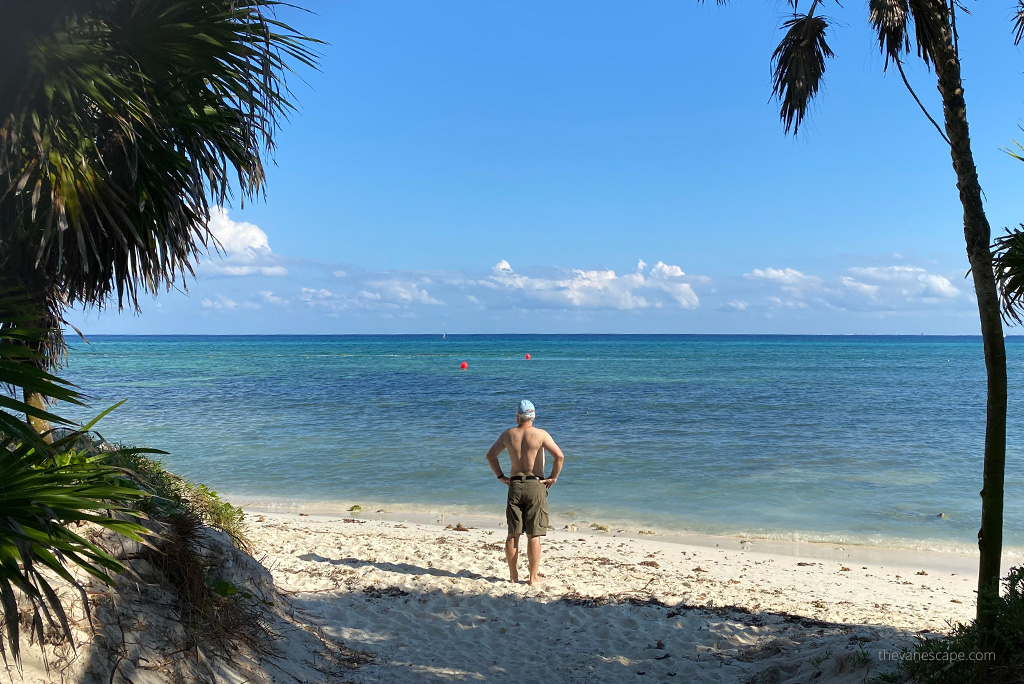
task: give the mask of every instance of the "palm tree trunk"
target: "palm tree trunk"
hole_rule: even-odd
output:
[[[49,340],[53,335],[52,331],[53,319],[42,297],[33,297],[33,306],[35,310],[30,313],[33,319],[32,327],[38,334],[38,341],[27,344],[40,355],[36,364],[48,371],[54,364],[52,345]],[[48,420],[26,414],[27,421],[36,432],[40,434],[47,443],[52,443],[51,425]],[[40,393],[24,389],[23,394],[24,402],[33,408],[44,411],[48,408],[46,398]]]
[[[981,526],[978,535],[980,555],[978,583],[977,623],[979,631],[979,651],[993,651],[994,605],[998,603],[1001,559],[1006,439],[1007,388],[1006,358],[999,299],[993,268],[990,225],[985,214],[981,188],[972,152],[959,60],[943,2],[933,0],[936,10],[942,12],[940,25],[946,29],[935,62],[939,90],[942,97],[946,132],[950,142],[952,162],[962,205],[966,245],[977,298],[987,374],[987,413],[984,453]]]
[[[0,259],[0,297],[8,297],[17,302],[16,310],[8,311],[8,307],[0,305],[0,324],[29,331],[31,340],[23,342],[37,354],[35,361],[26,361],[46,370],[53,370],[58,366],[63,353],[64,343],[60,328],[60,319],[50,310],[47,286],[35,270],[25,265],[32,264],[31,255],[17,252],[7,244],[0,242],[0,250],[4,250],[4,258]],[[26,414],[27,423],[48,442],[52,442],[50,421]],[[47,410],[46,398],[41,394],[24,388],[23,393],[24,403],[39,410]]]
[[[27,421],[36,432],[40,434],[47,443],[52,443],[51,426],[50,422],[44,419],[33,416],[27,416]],[[24,402],[34,408],[45,411],[48,409],[43,395],[36,392],[32,392],[26,389],[23,393]]]

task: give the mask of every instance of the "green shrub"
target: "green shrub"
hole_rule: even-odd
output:
[[[222,499],[217,492],[202,484],[195,485],[183,478],[164,469],[161,462],[150,457],[154,453],[160,454],[165,452],[137,449],[118,444],[106,445],[109,451],[104,451],[95,446],[91,446],[91,452],[100,454],[105,462],[122,470],[125,476],[142,489],[152,495],[145,503],[142,509],[150,515],[165,520],[175,515],[184,514],[193,517],[205,525],[225,532],[235,546],[243,550],[250,550],[250,544],[245,532],[245,518],[243,510]]]
[[[997,607],[995,650],[984,654],[977,651],[977,628],[975,622],[953,625],[949,635],[939,639],[920,638],[915,648],[904,650],[901,661],[903,674],[911,681],[929,684],[1007,684],[1024,682],[1024,567],[1017,567],[1010,570],[1003,582],[1005,590]],[[976,667],[980,658],[989,665],[982,681],[978,680]]]
[[[14,589],[18,589],[31,604],[30,629],[41,644],[46,626],[68,638],[72,635],[63,606],[43,570],[49,570],[78,590],[88,611],[83,585],[68,571],[67,564],[76,565],[93,577],[112,587],[115,575],[125,570],[123,564],[77,531],[79,524],[91,523],[141,542],[147,528],[124,519],[138,513],[137,506],[147,495],[136,486],[124,480],[122,471],[82,452],[76,446],[81,433],[73,432],[48,444],[39,439],[20,440],[10,436],[0,438],[0,603],[8,645],[15,660],[19,659],[19,609]],[[0,639],[0,651],[6,661],[4,642]]]

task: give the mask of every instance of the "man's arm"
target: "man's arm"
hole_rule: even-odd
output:
[[[486,454],[486,458],[492,471],[499,480],[506,484],[510,482],[509,478],[503,474],[501,467],[498,460],[498,456],[504,451],[506,447],[504,443],[504,433],[502,433]]]
[[[545,432],[545,438],[543,448],[553,457],[553,463],[551,475],[548,479],[542,481],[548,489],[556,482],[562,468],[564,460],[564,456],[561,450],[548,433]]]

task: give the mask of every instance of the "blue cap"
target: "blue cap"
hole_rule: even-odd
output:
[[[535,408],[531,401],[523,399],[519,402],[517,408],[517,415],[531,418],[535,417]]]

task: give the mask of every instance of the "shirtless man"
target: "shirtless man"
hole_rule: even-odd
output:
[[[501,482],[509,486],[506,512],[508,531],[505,547],[511,582],[518,582],[517,564],[520,537],[525,530],[528,537],[527,551],[531,586],[539,584],[542,580],[539,570],[541,552],[540,537],[546,535],[548,522],[547,491],[556,482],[564,461],[563,453],[547,432],[534,427],[535,407],[529,400],[519,401],[516,413],[517,427],[504,431],[489,450],[486,457],[492,471]],[[507,448],[511,462],[511,478],[504,475],[497,457]],[[552,455],[554,462],[550,478],[544,478],[544,450]]]

